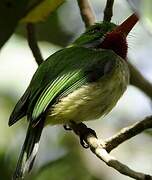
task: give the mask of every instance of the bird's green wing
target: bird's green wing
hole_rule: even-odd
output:
[[[95,50],[86,48],[78,47],[72,47],[63,50],[50,57],[42,67],[38,70],[33,78],[32,83],[31,81],[33,87],[31,87],[33,93],[31,97],[31,101],[28,112],[29,119],[33,121],[33,124],[37,124],[41,115],[42,114],[61,97],[67,95],[75,90],[88,83],[92,83],[103,77],[107,74],[113,70],[117,57],[117,56],[113,51],[107,50]],[[41,73],[45,68],[45,77]],[[43,82],[43,85],[39,88],[41,81]],[[39,84],[38,81],[36,76],[38,76]]]
[[[37,121],[38,117],[45,111],[51,102],[53,103],[56,98],[61,98],[61,96],[64,96],[68,94],[78,88],[82,86],[82,85],[87,83],[87,77],[84,75],[81,76],[80,74],[81,74],[80,70],[72,72],[71,72],[64,74],[56,79],[55,81],[50,83],[43,91],[37,101],[34,107],[34,109],[32,113],[32,119]]]
[[[11,114],[9,120],[9,124],[8,122],[9,126],[10,126],[17,122],[18,120],[25,116],[27,111],[29,100],[30,91],[29,88],[28,88],[18,102],[15,107]]]

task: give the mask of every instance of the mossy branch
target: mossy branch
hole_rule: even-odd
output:
[[[126,165],[117,160],[117,159],[109,154],[110,151],[115,148],[122,143],[131,138],[142,132],[147,129],[152,128],[152,116],[150,116],[139,122],[138,122],[131,126],[123,128],[120,132],[106,140],[100,139],[98,139],[96,133],[91,133],[94,132],[94,131],[89,128],[85,125],[83,123],[77,124],[73,122],[69,124],[70,128],[75,132],[75,134],[79,136],[80,140],[83,138],[83,139],[90,149],[97,157],[103,161],[109,166],[113,168],[119,172],[120,173],[135,179],[140,180],[152,180],[152,176],[148,174],[146,174],[139,172],[133,170]]]
[[[128,63],[130,71],[130,84],[136,87],[146,94],[152,101],[152,84],[147,80],[143,77],[143,75],[139,72],[140,71],[136,69],[138,68],[135,68],[129,61]]]
[[[27,26],[27,38],[29,46],[32,52],[36,62],[37,62],[38,66],[39,65],[43,62],[43,58],[41,54],[41,52],[38,46],[37,42],[35,29],[34,24],[30,23],[28,23]]]
[[[85,25],[85,27],[87,27],[93,25],[95,22],[95,16],[88,0],[77,0],[80,11],[81,16],[83,21]]]
[[[113,15],[113,8],[114,0],[107,0],[106,5],[104,11],[104,16],[103,21],[105,21],[110,22]]]

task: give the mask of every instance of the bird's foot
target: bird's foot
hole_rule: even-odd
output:
[[[97,137],[96,133],[93,129],[89,128],[84,124],[82,123],[78,123],[78,124],[72,121],[70,126],[73,131],[79,136],[80,140],[80,144],[81,144],[83,148],[89,148],[89,144],[87,142],[87,137],[92,136],[92,135],[96,137]]]
[[[81,144],[83,148],[89,148],[89,144],[87,142],[87,137],[91,135],[96,136],[94,137],[98,137],[96,135],[96,133],[93,129],[89,128],[85,125],[86,127],[81,133],[79,136],[80,138],[80,144]]]

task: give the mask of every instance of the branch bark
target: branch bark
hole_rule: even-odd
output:
[[[129,67],[130,71],[130,84],[137,87],[138,88],[142,91],[148,96],[149,96],[152,101],[152,85],[149,81],[145,79],[141,73],[130,63],[128,62]]]
[[[104,10],[104,16],[103,21],[105,21],[110,22],[113,15],[113,8],[114,0],[107,0],[105,9]]]
[[[95,16],[88,0],[77,0],[79,7],[82,19],[84,23],[86,28],[89,26],[93,25],[95,22]]]
[[[151,128],[152,128],[152,116],[148,116],[150,117],[147,117],[143,120],[132,125],[128,127],[123,128],[122,130],[113,136],[109,138],[104,141],[104,148],[109,152],[115,148],[122,143],[131,138],[139,134],[145,130]]]
[[[103,161],[109,166],[113,168],[119,172],[120,173],[135,179],[140,180],[152,180],[152,176],[139,172],[133,170],[124,164],[119,161],[114,157],[107,152],[115,148],[120,144],[130,138],[138,134],[146,129],[151,128],[152,126],[152,115],[144,120],[132,126],[128,127],[124,129],[119,133],[115,135],[108,140],[105,141],[102,139],[99,140],[97,137],[93,130],[92,130],[82,123],[78,124],[73,123],[73,122],[69,124],[69,125],[74,132],[79,136],[81,142],[82,136],[83,138],[83,139],[88,145],[90,149],[97,157]],[[116,142],[118,141],[119,143]]]
[[[43,58],[41,54],[40,50],[37,43],[36,35],[34,25],[35,24],[29,23],[27,25],[27,37],[29,46],[38,65],[39,65],[43,62]]]

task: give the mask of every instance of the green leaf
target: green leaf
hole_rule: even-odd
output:
[[[25,7],[26,7],[29,0],[1,0],[0,3],[0,29],[1,27],[0,34],[0,49],[3,45],[9,38],[14,31],[20,18],[23,16]]]
[[[14,31],[17,25],[20,20],[23,22],[37,22],[42,20],[50,14],[50,13],[55,11],[57,7],[63,3],[65,1],[63,0],[31,0],[33,1],[27,0],[1,0],[0,3],[0,25],[1,29],[0,34],[0,49],[4,44],[10,37]]]
[[[40,0],[42,1],[38,0],[34,0],[30,3],[30,5],[28,9],[29,13],[20,21],[28,23],[30,22],[31,23],[37,23],[37,22],[45,20],[46,17],[48,17],[48,15],[56,10],[56,8],[60,6],[64,1],[65,0]],[[33,8],[33,4],[35,5]],[[38,4],[37,2],[38,1]]]
[[[78,30],[71,32],[67,31],[67,30],[64,25],[59,16],[59,14],[60,8],[58,9],[48,17],[46,21],[36,24],[36,31],[37,40],[40,41],[45,41],[50,42],[59,46],[65,47],[65,46],[69,45],[69,44],[75,36],[75,34],[77,31]],[[27,33],[26,32],[25,24],[21,23],[20,23],[16,31],[17,34],[26,38]],[[67,23],[71,23],[69,22],[64,22]],[[70,9],[66,9],[66,11],[68,10]]]

